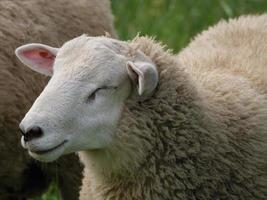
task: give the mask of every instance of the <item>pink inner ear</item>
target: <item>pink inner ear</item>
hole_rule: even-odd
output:
[[[40,68],[47,68],[47,69],[52,71],[52,67],[55,59],[55,55],[48,51],[49,50],[43,49],[33,49],[29,50],[26,50],[22,52],[22,55],[29,61],[34,65]]]

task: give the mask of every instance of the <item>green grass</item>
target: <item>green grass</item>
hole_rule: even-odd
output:
[[[267,0],[112,0],[112,6],[115,17],[115,24],[119,37],[124,40],[132,39],[139,31],[143,35],[147,35],[156,36],[156,38],[166,44],[176,52],[187,45],[191,38],[201,31],[214,24],[220,20],[238,16],[243,14],[262,13],[267,11]],[[52,186],[47,193],[37,200],[59,200],[59,194],[55,186]]]
[[[223,18],[225,19],[243,14],[254,13],[261,13],[267,10],[267,0],[112,0],[112,5],[115,17],[115,22],[118,33],[121,39],[132,39],[139,31],[143,34],[153,35],[176,51],[176,52],[187,44],[193,36],[209,26],[214,24]]]
[[[54,182],[48,190],[46,194],[42,195],[42,197],[34,199],[37,200],[61,200],[59,191],[57,189],[55,184]]]

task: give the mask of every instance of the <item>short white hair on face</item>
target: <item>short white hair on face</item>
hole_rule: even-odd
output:
[[[22,121],[20,127],[24,133],[22,140],[23,147],[27,149],[32,157],[45,162],[52,161],[56,159],[63,154],[82,150],[101,149],[111,145],[113,141],[113,136],[120,118],[126,100],[131,94],[135,94],[139,100],[143,100],[149,97],[153,93],[158,81],[158,76],[156,68],[152,61],[141,52],[135,52],[134,57],[129,57],[130,48],[128,43],[104,37],[88,37],[83,35],[66,43],[59,49],[40,44],[29,44],[18,48],[16,54],[20,60],[32,69],[38,72],[52,77],[45,89],[37,99]],[[37,127],[40,134],[35,134]]]

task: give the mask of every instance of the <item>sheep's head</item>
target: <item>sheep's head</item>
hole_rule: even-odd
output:
[[[30,44],[19,47],[16,51],[16,54],[21,61],[32,69],[42,74],[52,76],[47,86],[35,102],[20,124],[20,128],[23,135],[21,140],[22,146],[28,150],[30,155],[38,160],[46,162],[52,161],[64,154],[84,150],[92,150],[105,148],[112,143],[117,125],[124,107],[124,103],[130,96],[138,101],[148,98],[153,93],[158,81],[157,69],[151,60],[140,51],[131,49],[128,43],[104,37],[88,37],[83,35],[68,42],[58,49],[39,44]]]

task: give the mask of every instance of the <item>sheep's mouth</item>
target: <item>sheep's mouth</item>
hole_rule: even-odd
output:
[[[68,140],[64,140],[63,142],[56,146],[52,148],[45,150],[38,150],[30,151],[33,153],[38,155],[42,155],[50,153],[58,149],[64,145],[67,141]]]

